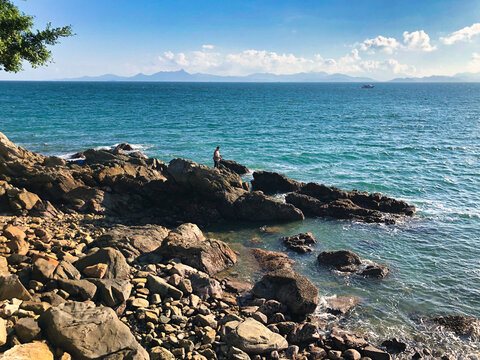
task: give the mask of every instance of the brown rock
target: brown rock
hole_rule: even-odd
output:
[[[2,355],[0,355],[0,360],[33,360],[31,359],[40,360],[54,360],[54,355],[46,344],[41,342],[32,342],[34,343],[29,343],[15,346],[7,351]]]
[[[11,300],[12,298],[16,298],[22,300],[31,300],[32,297],[19,280],[17,275],[8,275],[0,276],[0,300]]]
[[[286,254],[278,252],[268,251],[262,249],[256,248],[251,248],[250,250],[262,269],[268,271],[272,271],[283,268],[291,268],[291,266],[295,261],[291,259]]]
[[[4,230],[3,234],[6,238],[10,240],[7,244],[12,253],[22,255],[26,255],[29,249],[28,244],[25,240],[26,236],[23,230],[16,226],[8,225]]]
[[[103,278],[108,268],[108,265],[103,263],[99,263],[94,265],[88,266],[83,269],[83,274],[88,277],[101,279],[102,278]]]

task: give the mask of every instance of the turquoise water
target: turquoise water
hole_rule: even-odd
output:
[[[139,146],[146,154],[167,161],[179,155],[209,165],[214,149],[218,144],[224,157],[243,163],[253,170],[262,169],[282,172],[297,180],[314,181],[349,189],[376,191],[414,203],[419,210],[415,217],[394,226],[367,225],[342,221],[315,219],[280,226],[280,233],[260,233],[258,225],[213,229],[221,237],[239,249],[245,246],[259,246],[272,250],[284,250],[278,237],[311,230],[318,239],[317,250],[351,249],[364,257],[391,267],[391,274],[383,281],[343,277],[315,265],[315,254],[301,256],[290,253],[297,261],[297,268],[317,284],[322,295],[349,294],[362,297],[362,305],[345,319],[345,325],[364,332],[376,341],[395,336],[447,351],[457,358],[475,358],[480,351],[477,342],[461,339],[444,332],[434,331],[419,319],[430,315],[463,314],[480,318],[480,84],[379,84],[373,89],[361,89],[359,84],[194,84],[156,83],[4,83],[0,85],[0,129],[13,141],[29,149],[46,154],[66,154],[92,147],[108,146],[125,141]],[[262,244],[251,244],[246,240],[259,236]]]

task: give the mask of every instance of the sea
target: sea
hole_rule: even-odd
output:
[[[360,305],[341,319],[332,319],[319,308],[316,315],[363,334],[376,344],[394,337],[420,349],[427,348],[435,355],[447,354],[453,359],[480,359],[480,345],[477,337],[460,337],[433,324],[430,320],[434,315],[462,315],[480,317],[480,83],[377,83],[373,89],[363,89],[359,83],[142,83],[120,82],[0,82],[0,130],[16,143],[30,150],[44,154],[64,156],[90,148],[103,148],[127,141],[147,155],[167,162],[176,157],[186,158],[211,166],[213,152],[218,145],[223,157],[245,164],[251,171],[264,170],[280,172],[295,180],[317,182],[347,190],[377,192],[412,203],[419,209],[414,216],[394,225],[369,224],[318,218],[287,224],[224,224],[208,230],[210,235],[226,241],[243,256],[232,272],[241,279],[254,281],[260,274],[247,255],[248,246],[287,252],[296,262],[295,268],[318,285],[322,301],[338,295],[354,295],[361,299]],[[389,266],[391,272],[383,281],[339,274],[318,265],[316,259],[319,251],[349,249],[366,259]],[[279,237],[309,231],[319,240],[311,254],[299,255],[285,249]]]

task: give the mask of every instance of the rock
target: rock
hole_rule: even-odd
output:
[[[227,355],[227,359],[230,360],[251,360],[251,359],[248,354],[243,351],[242,350],[232,346],[231,348],[230,346]]]
[[[150,353],[150,360],[175,360],[175,356],[168,350],[162,347],[158,346],[151,349],[149,355]]]
[[[342,356],[342,352],[341,351],[333,350],[329,350],[328,353],[328,358],[331,360],[343,360],[341,354]]]
[[[54,277],[54,273],[59,263],[59,262],[55,260],[42,257],[38,257],[33,263],[32,270],[32,279],[45,283],[46,282]]]
[[[100,279],[104,277],[105,273],[107,272],[108,266],[107,264],[100,263],[98,264],[97,264],[85,267],[83,270],[84,275],[91,278],[96,278]]]
[[[262,249],[256,248],[251,248],[250,250],[262,269],[268,271],[272,271],[283,268],[291,268],[291,266],[295,261],[291,259],[286,254],[279,252],[267,251]]]
[[[9,275],[10,273],[8,267],[8,263],[7,259],[3,256],[0,256],[0,276],[5,275]]]
[[[268,300],[258,307],[258,311],[264,314],[269,317],[277,313],[281,313],[286,312],[287,309],[286,306],[278,301],[274,300]]]
[[[219,281],[202,272],[198,272],[190,275],[189,278],[192,286],[193,292],[204,300],[211,298],[221,298],[223,292],[221,285]]]
[[[131,293],[132,287],[131,283],[127,280],[119,279],[87,279],[91,282],[96,285],[98,291],[98,295],[99,299],[105,303],[106,306],[115,307],[125,302],[129,297]]]
[[[361,355],[357,350],[353,349],[349,349],[345,351],[344,351],[342,355],[345,360],[359,360],[361,359]]]
[[[436,323],[443,326],[449,330],[460,336],[465,335],[471,336],[480,334],[480,320],[471,317],[467,317],[463,315],[449,315],[447,316],[442,316],[434,317],[433,320]]]
[[[356,349],[360,349],[368,346],[367,341],[363,337],[338,328],[339,327],[333,327],[327,340],[330,346],[337,349],[344,351],[351,348]]]
[[[22,209],[29,210],[31,210],[37,203],[41,201],[40,197],[36,194],[27,191],[27,190],[23,189],[23,190],[19,192],[16,195],[16,199],[14,199],[18,202]]]
[[[317,307],[319,300],[318,289],[305,277],[288,268],[284,268],[265,274],[261,280],[256,283],[252,291],[255,296],[270,299],[274,299],[286,305],[292,314],[300,316],[304,316],[313,312]]]
[[[229,160],[221,159],[220,162],[221,167],[224,167],[230,170],[239,175],[244,175],[248,173],[249,173],[249,169],[247,167],[232,160]]]
[[[85,280],[66,280],[60,279],[62,280],[58,280],[59,287],[67,292],[71,296],[82,301],[87,300],[93,298],[98,288],[92,282]]]
[[[391,338],[393,339],[385,340],[381,345],[386,348],[389,353],[400,353],[406,351],[407,347],[407,345],[405,342],[397,340],[396,338]]]
[[[298,253],[304,253],[314,251],[309,245],[317,243],[316,239],[312,233],[302,233],[288,237],[281,238],[284,244],[290,249]]]
[[[122,143],[115,146],[114,151],[116,152],[120,150],[125,151],[133,151],[135,150],[133,146],[127,143]]]
[[[103,277],[107,279],[129,279],[130,272],[130,268],[121,252],[112,248],[106,248],[98,249],[93,249],[85,256],[74,263],[74,265],[81,273],[87,267],[100,263],[104,263],[108,265],[108,269]]]
[[[11,252],[20,255],[26,255],[29,249],[28,243],[24,240],[26,236],[23,230],[16,226],[9,225],[4,229],[3,234],[9,241],[7,245]]]
[[[352,266],[357,267],[361,264],[361,260],[359,256],[353,252],[348,250],[340,250],[336,251],[325,251],[321,253],[317,258],[319,263],[332,266],[342,271],[342,269],[350,269]]]
[[[378,279],[382,279],[387,276],[389,270],[387,266],[375,264],[370,264],[365,267],[365,269],[359,271],[358,273],[363,276],[376,278]]]
[[[371,358],[373,360],[391,360],[391,355],[386,352],[369,345],[360,350],[362,356]]]
[[[258,190],[262,191],[267,194],[279,193],[283,193],[295,191],[299,191],[304,184],[290,179],[285,176],[285,175],[273,172],[263,171],[255,171],[253,174],[253,180],[251,181],[253,190]]]
[[[31,342],[34,339],[40,334],[41,330],[36,320],[32,318],[20,318],[16,323],[14,328],[16,334],[23,343]]]
[[[148,300],[141,298],[135,298],[131,301],[130,305],[134,308],[146,308],[150,305]]]
[[[151,294],[159,294],[163,298],[169,296],[177,300],[182,299],[183,295],[182,291],[169,284],[163,279],[157,276],[149,275],[147,278],[147,287]]]
[[[229,346],[233,346],[249,354],[267,354],[273,351],[286,349],[288,345],[287,341],[281,335],[274,333],[257,321],[251,318],[247,318],[242,322],[238,322],[234,321],[226,323],[223,330],[225,340]]]
[[[194,324],[203,327],[204,327],[208,326],[214,329],[218,328],[217,327],[217,322],[215,319],[214,315],[210,314],[211,315],[205,315],[199,314],[192,318],[193,325]]]
[[[289,342],[295,344],[301,345],[302,344],[308,344],[313,343],[319,340],[320,336],[318,327],[314,324],[310,323],[304,323],[299,326],[295,328],[295,329],[289,336]]]
[[[0,355],[0,360],[33,360],[31,359],[40,360],[54,360],[54,355],[46,344],[41,342],[35,342],[19,345],[17,345],[3,353],[3,355]]]
[[[234,217],[237,220],[270,222],[277,221],[302,221],[305,217],[301,210],[292,205],[276,200],[265,195],[259,191],[254,191],[252,192],[245,193],[238,198],[233,205]]]
[[[325,305],[326,309],[331,313],[336,315],[341,314],[345,314],[356,306],[360,302],[359,298],[355,296],[345,295],[336,295],[325,299],[326,304]]]
[[[40,317],[40,322],[51,343],[69,353],[76,359],[83,360],[92,359],[96,359],[122,351],[129,353],[132,359],[139,360],[147,360],[149,357],[145,350],[139,345],[127,326],[120,321],[113,310],[107,307],[100,308],[81,303],[74,302],[50,308],[47,312]]]
[[[165,227],[155,225],[137,226],[124,226],[118,225],[99,237],[99,238],[92,243],[92,246],[103,248],[108,247],[114,248],[122,252],[128,262],[131,262],[140,256],[155,251],[162,243],[162,242],[169,232]]]
[[[77,280],[81,278],[81,274],[80,273],[70,262],[66,261],[61,261],[56,268],[54,272],[53,277],[55,279],[75,279]]]
[[[183,263],[187,264],[210,275],[213,275],[230,267],[236,262],[236,256],[229,246],[222,241],[211,239],[206,239],[198,227],[194,224],[187,223],[182,225],[171,231],[157,251],[162,256],[181,259]]]
[[[5,320],[2,318],[0,318],[0,347],[7,343],[7,331],[6,320]]]
[[[19,280],[17,275],[11,274],[13,275],[8,275],[0,276],[0,301],[5,300],[10,300],[16,298],[22,300],[31,300],[32,297]]]

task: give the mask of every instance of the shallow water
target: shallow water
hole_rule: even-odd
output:
[[[393,336],[419,341],[433,348],[447,349],[457,358],[476,358],[478,343],[460,339],[446,332],[434,331],[419,320],[432,315],[461,314],[480,317],[480,84],[379,84],[373,89],[361,89],[359,84],[203,84],[153,83],[14,83],[1,82],[0,87],[0,129],[13,141],[43,154],[66,154],[89,148],[127,142],[138,145],[146,154],[167,161],[179,155],[209,165],[215,146],[220,145],[223,157],[243,163],[253,170],[262,169],[282,172],[297,180],[319,182],[344,188],[383,193],[415,204],[418,208],[417,216],[394,226],[368,225],[342,221],[311,219],[298,223],[279,225],[280,233],[268,234],[259,231],[260,224],[231,226],[211,230],[240,250],[245,246],[258,246],[272,250],[285,250],[278,237],[311,230],[317,238],[316,251],[347,248],[357,252],[360,256],[389,266],[392,273],[383,281],[340,276],[317,266],[315,253],[301,256],[288,252],[297,262],[297,269],[317,283],[322,295],[343,294],[358,295],[363,304],[346,318],[346,326],[363,331],[378,341]],[[246,259],[237,269],[245,277],[257,276]],[[253,245],[246,240],[259,236],[263,243]]]

